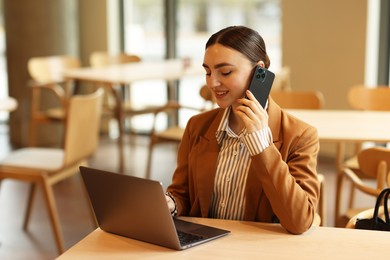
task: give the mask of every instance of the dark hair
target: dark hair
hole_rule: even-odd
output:
[[[218,43],[226,47],[228,47],[238,51],[244,55],[254,64],[258,63],[260,60],[264,62],[267,69],[270,65],[270,60],[267,54],[266,49],[265,43],[263,39],[258,32],[254,30],[244,26],[230,26],[219,31],[211,36],[207,42],[205,47],[206,49],[211,46]]]

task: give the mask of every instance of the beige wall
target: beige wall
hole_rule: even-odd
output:
[[[282,65],[291,67],[291,83],[293,89],[317,89],[323,92],[326,103],[325,108],[347,108],[346,97],[347,91],[350,86],[364,82],[365,59],[366,23],[367,0],[329,0],[325,1],[311,0],[282,0],[283,13],[282,18]]]
[[[348,108],[347,99],[347,91],[352,85],[364,83],[365,67],[366,17],[367,7],[367,0],[329,0],[325,1],[311,0],[282,0],[282,65],[291,67],[291,83],[292,89],[306,90],[313,89],[320,90],[325,96],[325,109],[343,109]],[[336,144],[321,142],[320,156],[335,158]],[[346,154],[353,152],[353,145],[348,145]]]
[[[89,66],[89,58],[90,54],[94,51],[108,51],[108,41],[107,37],[108,33],[107,24],[107,5],[106,0],[83,0],[79,2],[79,27],[80,33],[79,37],[80,51],[80,57],[84,66]]]

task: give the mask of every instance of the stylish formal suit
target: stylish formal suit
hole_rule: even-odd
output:
[[[296,234],[302,233],[309,229],[313,221],[318,200],[319,188],[316,171],[319,142],[316,129],[284,111],[270,98],[268,107],[269,123],[273,139],[273,143],[261,153],[251,157],[251,164],[246,183],[245,192],[245,207],[244,220],[250,221],[269,222],[279,221],[283,227],[290,232]],[[179,215],[199,217],[208,217],[216,170],[216,164],[220,148],[215,135],[225,109],[218,108],[195,116],[188,121],[182,141],[179,148],[177,167],[174,173],[172,183],[167,189],[176,200]]]

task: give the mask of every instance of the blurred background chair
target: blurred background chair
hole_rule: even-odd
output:
[[[294,109],[319,109],[323,108],[324,104],[324,98],[323,94],[319,91],[308,91],[286,90],[271,90],[270,94],[273,100],[283,108]]]
[[[0,112],[9,112],[13,111],[18,108],[18,103],[16,99],[12,97],[7,97],[5,98],[0,98]]]
[[[34,196],[37,186],[40,186],[42,189],[56,243],[57,249],[60,255],[64,250],[64,243],[52,186],[61,181],[78,173],[80,165],[88,165],[88,160],[93,154],[97,148],[99,135],[99,125],[101,114],[103,92],[100,89],[94,93],[86,95],[75,95],[71,97],[65,108],[67,115],[65,125],[65,143],[64,148],[46,148],[32,147],[19,149],[11,152],[0,162],[0,181],[4,179],[14,179],[31,183],[26,213],[24,219],[23,229],[27,229],[31,213]]]
[[[350,88],[348,92],[347,98],[349,106],[353,109],[365,111],[371,111],[369,110],[380,111],[390,111],[390,90],[389,86],[381,86],[371,87],[363,85],[357,85]],[[361,143],[356,143],[354,148],[353,155],[343,161],[337,163],[339,164],[338,168],[341,170],[344,168],[348,168],[361,178],[364,179],[370,179],[371,177],[366,175],[360,171],[359,163],[357,157],[357,155],[364,145]],[[338,210],[341,206],[336,205],[336,213],[335,211],[336,220],[341,216]],[[352,186],[349,192],[352,199],[355,197],[354,193],[355,191],[354,186]],[[367,146],[386,146],[386,144],[374,144],[372,143]],[[341,202],[336,197],[336,204]],[[341,149],[345,149],[345,146]]]
[[[100,51],[96,51],[91,54],[90,59],[90,65],[93,67],[102,67],[110,65],[119,64],[129,63],[134,62],[140,62],[141,58],[137,55],[127,54],[125,53],[111,54],[107,52]]]
[[[291,71],[290,67],[286,66],[284,66],[278,71],[274,71],[275,73],[275,78],[272,86],[272,90],[286,91],[290,91],[292,90],[291,85]]]
[[[62,75],[62,72],[67,69],[80,67],[81,63],[78,58],[64,55],[55,56],[35,57],[28,60],[28,72],[32,80],[28,83],[32,90],[30,127],[29,132],[29,145],[34,146],[37,144],[36,139],[38,125],[45,123],[63,123],[65,116],[65,108],[69,98],[73,91],[73,86],[70,82],[66,82]]]
[[[146,177],[150,178],[151,176],[152,158],[154,146],[158,144],[165,143],[172,143],[178,145],[182,138],[184,131],[184,127],[177,122],[171,125],[167,124],[166,128],[160,129],[157,128],[157,122],[161,119],[165,120],[170,117],[177,117],[182,111],[189,110],[194,114],[214,108],[216,103],[213,95],[208,88],[207,85],[203,85],[200,89],[199,94],[203,98],[204,102],[202,106],[198,108],[196,107],[185,106],[173,101],[166,104],[166,105],[155,111],[154,116],[152,130],[150,135],[150,139],[149,143],[147,164],[146,171]]]
[[[383,86],[370,87],[362,85],[358,85],[350,88],[347,95],[348,103],[351,108],[356,110],[369,111],[371,110],[376,111],[390,111],[390,90],[389,86]],[[358,169],[358,166],[356,156],[355,156],[345,162],[345,165],[349,167]],[[362,148],[362,144],[357,144],[355,152],[357,153]]]
[[[390,169],[390,149],[382,147],[372,147],[361,150],[358,154],[357,158],[360,174],[366,178],[359,177],[355,168],[344,167],[341,173],[342,174],[341,185],[343,185],[345,179],[348,179],[351,185],[351,189],[355,190],[355,189],[372,198],[377,197],[384,188],[389,187],[390,183],[390,177],[389,173]],[[344,213],[342,213],[343,193],[344,195],[343,189],[339,189],[337,195],[338,201],[336,201],[336,209],[339,215],[337,219],[339,223],[346,222],[358,213],[368,209],[366,208],[357,208],[355,205],[355,193],[348,193],[347,204]]]
[[[161,105],[156,105],[148,104],[144,106],[135,106],[131,100],[131,85],[119,85],[114,87],[114,93],[106,91],[105,95],[104,104],[102,127],[104,132],[108,132],[109,122],[110,120],[116,118],[114,117],[115,105],[115,99],[113,95],[120,95],[123,101],[123,110],[125,119],[124,127],[127,128],[122,130],[132,133],[133,131],[131,121],[132,117],[139,115],[152,114],[158,109],[161,108]],[[90,57],[90,63],[92,67],[99,67],[136,62],[141,62],[142,60],[139,56],[130,54],[124,53],[111,54],[107,52],[98,51],[92,53]]]
[[[322,109],[325,102],[323,94],[319,91],[304,91],[282,90],[272,90],[270,94],[272,99],[283,109]],[[318,213],[321,220],[320,222],[322,226],[326,226],[326,206],[325,183],[325,177],[322,173],[318,173],[318,179],[320,186],[320,197],[318,207]]]
[[[386,111],[390,111],[390,90],[389,86],[384,86],[386,85],[380,86],[372,87],[361,85],[356,86],[352,86],[348,92],[348,103],[351,108],[359,110],[367,110]]]

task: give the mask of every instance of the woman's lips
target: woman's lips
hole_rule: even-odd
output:
[[[216,98],[219,99],[225,97],[228,93],[228,91],[214,91],[215,95]]]

